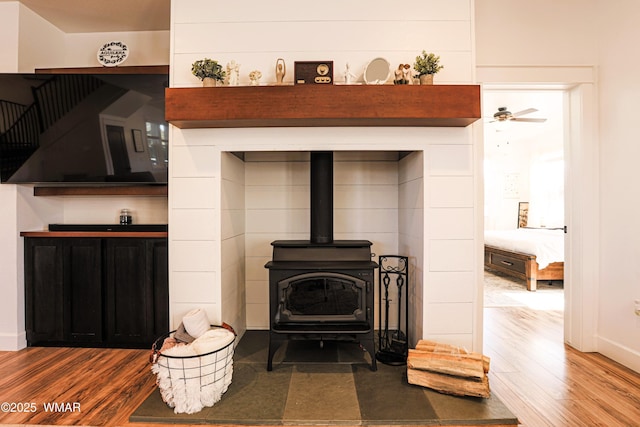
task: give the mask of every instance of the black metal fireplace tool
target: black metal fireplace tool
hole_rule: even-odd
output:
[[[380,255],[379,260],[379,311],[378,350],[376,354],[376,359],[383,363],[390,365],[405,365],[408,353],[408,277],[408,257],[395,255]],[[396,306],[392,307],[393,298],[397,299]],[[397,313],[390,313],[394,307],[397,307]]]

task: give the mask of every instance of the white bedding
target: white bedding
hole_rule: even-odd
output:
[[[512,230],[485,230],[485,244],[491,246],[501,249],[528,254],[535,255],[540,269],[546,268],[550,263],[557,262],[564,262],[564,234],[562,229],[536,229],[520,228]]]

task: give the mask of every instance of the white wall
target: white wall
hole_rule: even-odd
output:
[[[2,306],[0,328],[0,350],[16,350],[26,346],[24,302],[23,241],[19,234],[18,230],[38,229],[43,217],[51,218],[55,222],[60,222],[62,209],[60,203],[54,200],[32,197],[32,187],[23,185],[0,185],[0,198],[4,203],[0,204],[0,216],[3,220],[0,224],[0,236],[3,243],[0,270],[2,277],[0,285],[4,296],[0,302]]]
[[[578,316],[568,318],[568,329],[578,326],[579,331],[567,334],[565,338],[590,351],[598,351],[640,372],[640,320],[633,312],[633,300],[640,296],[640,270],[636,268],[635,256],[639,251],[640,229],[634,226],[636,206],[640,203],[634,195],[632,173],[637,167],[636,157],[635,101],[640,91],[637,75],[640,70],[640,61],[629,47],[629,41],[640,37],[640,30],[635,23],[640,13],[640,4],[631,0],[620,1],[613,3],[602,0],[572,0],[560,2],[549,0],[533,2],[504,2],[497,0],[476,0],[476,19],[477,61],[482,82],[501,83],[515,83],[540,82],[544,84],[568,82],[578,83],[578,90],[570,90],[569,110],[586,109],[587,121],[576,126],[570,138],[579,138],[571,149],[571,174],[578,174],[574,187],[569,189],[569,203],[584,209],[567,213],[570,230],[575,234],[569,241],[570,261],[584,273],[572,279],[570,310]],[[596,117],[591,111],[591,105],[598,105]],[[589,83],[597,81],[597,87],[593,92]],[[497,40],[504,40],[499,49],[495,49]],[[574,102],[576,94],[584,102]],[[598,70],[595,76],[591,67]]]
[[[18,240],[15,235],[17,224],[17,188],[13,186],[0,186],[0,237],[0,241],[4,242],[0,250],[0,269],[1,275],[0,288],[5,296],[0,304],[0,349],[7,350],[19,349],[25,345],[24,331],[21,335],[19,331],[24,330],[24,319],[20,319],[19,312],[20,303],[23,299],[19,297],[18,272],[17,266],[20,254],[18,246]],[[0,36],[3,41],[3,48],[0,57],[0,69],[9,72],[17,72],[18,64],[18,38],[19,6],[18,2],[0,2]]]
[[[591,65],[595,63],[595,50],[598,40],[595,7],[597,0],[565,0],[561,1],[545,0],[532,2],[523,0],[510,1],[494,0],[475,0],[476,33],[476,61],[479,66],[494,65],[527,66]]]
[[[245,166],[242,160],[230,153],[221,153],[221,198],[220,202],[221,222],[221,273],[219,280],[221,291],[219,299],[222,305],[221,310],[221,319],[233,326],[238,334],[242,333],[246,330],[247,316],[246,304],[247,294],[245,285],[246,279],[246,272],[245,263],[246,255],[245,242],[246,238],[245,203]]]
[[[189,131],[192,146],[188,146],[182,133],[170,129],[169,174],[170,178],[169,193],[169,259],[170,311],[171,327],[175,329],[181,321],[183,315],[194,307],[202,307],[206,312],[210,321],[219,324],[223,321],[220,307],[221,289],[220,279],[222,275],[220,267],[222,234],[221,233],[221,153],[215,146],[207,143],[206,135],[199,131]]]
[[[600,125],[602,184],[600,188],[602,222],[599,229],[588,231],[602,236],[600,282],[605,290],[599,301],[599,344],[602,352],[639,370],[640,327],[638,318],[630,314],[632,298],[638,298],[638,273],[634,256],[638,251],[632,243],[639,241],[633,215],[638,198],[630,196],[628,170],[635,170],[635,101],[638,90],[638,59],[629,53],[629,40],[637,40],[639,31],[633,21],[638,15],[640,6],[632,0],[620,0],[614,5],[602,0],[526,1],[475,0],[476,34],[471,31],[470,19],[471,1],[423,1],[404,9],[385,2],[348,2],[335,9],[314,10],[312,22],[295,23],[304,21],[309,10],[290,0],[275,8],[271,3],[252,2],[241,7],[213,7],[205,0],[182,0],[173,4],[172,43],[173,86],[192,86],[198,83],[189,72],[191,62],[206,55],[214,56],[224,63],[232,58],[240,61],[244,78],[254,66],[262,69],[266,80],[273,80],[272,71],[277,57],[284,57],[288,64],[295,59],[334,58],[338,74],[348,61],[354,71],[376,56],[387,56],[393,63],[410,61],[422,47],[441,53],[446,68],[436,77],[442,82],[467,82],[472,80],[474,55],[479,66],[549,66],[542,71],[545,77],[564,73],[558,66],[584,66],[599,64],[601,115]],[[3,42],[0,71],[12,71],[43,67],[61,66],[56,59],[47,57],[47,51],[60,52],[58,48],[48,44],[46,35],[55,33],[47,29],[20,28],[19,2],[0,2],[0,30]],[[132,56],[126,65],[166,63],[167,34],[155,34],[144,46],[132,46]],[[0,191],[3,211],[2,234],[14,242],[20,227],[10,220],[16,213],[22,218],[16,194],[21,188],[1,186]],[[13,295],[19,300],[20,284],[13,288],[14,280],[20,271],[18,243],[2,246],[4,295]],[[75,49],[64,49],[64,66],[95,66],[93,54],[76,48],[88,49],[83,36],[64,38]],[[13,327],[23,316],[14,317],[16,300],[4,298],[1,309],[10,319],[0,334],[9,335],[14,342],[19,332]],[[19,61],[19,34],[30,34],[38,43],[40,53],[31,46],[25,47],[28,54]],[[319,27],[325,29],[328,22],[330,29],[329,43],[317,37]],[[212,226],[201,224],[206,236]],[[277,22],[284,16],[295,22]],[[215,16],[226,23],[217,26]],[[471,47],[475,35],[477,52]],[[291,80],[292,70],[289,66],[287,79]],[[19,259],[13,268],[10,259]],[[363,9],[368,19],[362,22]],[[208,31],[212,26],[223,31]]]
[[[424,289],[423,336],[443,342],[480,350],[482,333],[482,302],[477,293],[481,288],[480,273],[482,269],[482,193],[478,188],[481,182],[482,163],[476,152],[481,151],[481,144],[472,144],[474,127],[457,129],[458,136],[431,141],[427,147],[424,158],[425,206],[424,226],[425,230],[425,264]]]
[[[600,352],[640,372],[640,317],[634,315],[633,300],[640,298],[640,270],[637,260],[640,253],[640,228],[637,224],[636,213],[640,208],[634,171],[638,168],[640,148],[637,142],[637,100],[640,95],[640,83],[637,78],[640,72],[640,61],[628,41],[640,39],[640,29],[637,24],[637,19],[640,15],[640,3],[632,0],[620,0],[614,8],[610,2],[597,1],[599,52],[600,149],[601,183],[599,190],[601,199],[600,253],[601,269],[600,283],[601,289],[598,307],[598,348]]]
[[[475,206],[479,168],[474,166],[473,133],[468,129],[364,128],[210,129],[184,130],[171,128],[172,162],[194,164],[186,175],[170,175],[170,224],[174,215],[185,210],[208,209],[215,216],[216,207],[203,194],[220,191],[221,184],[215,152],[236,151],[248,152],[329,150],[336,151],[406,150],[420,152],[429,148],[432,157],[417,161],[423,171],[410,178],[419,183],[421,175],[429,178],[422,188],[427,209],[403,201],[403,209],[423,214],[428,219],[410,223],[420,225],[432,218],[442,228],[424,229],[426,234],[437,230],[436,238],[421,237],[414,240],[423,246],[407,250],[417,259],[426,260],[432,255],[428,267],[419,266],[417,284],[432,283],[428,291],[421,289],[415,292],[424,297],[422,304],[429,317],[416,313],[422,335],[475,348],[481,347],[481,312],[475,308],[479,303],[473,291],[454,296],[448,294],[450,279],[468,290],[479,289],[478,273],[482,260],[475,230],[481,227],[482,221]],[[284,58],[287,64],[286,82],[293,81],[293,60],[334,60],[335,80],[339,82],[348,62],[352,71],[359,74],[368,61],[379,56],[385,57],[393,64],[410,62],[425,48],[440,55],[446,68],[435,78],[440,83],[473,83],[474,63],[472,24],[472,0],[430,0],[399,8],[380,0],[347,2],[336,8],[303,7],[291,0],[280,2],[277,7],[270,3],[250,1],[241,7],[213,7],[205,0],[185,0],[172,3],[172,24],[171,83],[173,87],[201,85],[189,71],[194,60],[209,57],[225,65],[233,59],[241,64],[240,84],[248,84],[247,74],[256,68],[263,72],[263,83],[275,82],[275,59]],[[170,231],[170,273],[174,283],[171,296],[172,318],[177,322],[186,309],[174,280],[187,274],[185,270],[214,272],[220,269],[220,261],[215,259],[220,233],[206,242],[180,236]],[[353,215],[370,201],[361,195],[355,205],[343,194],[353,194],[347,188],[338,188],[336,197],[346,208],[336,210],[336,224],[344,224],[345,228],[336,230],[335,238],[366,232],[368,221],[355,221]],[[251,198],[247,196],[247,258],[268,256],[271,248],[267,246],[256,251],[251,226],[265,222],[252,222]],[[267,271],[254,272],[251,261],[247,261],[247,305],[265,304],[256,300],[254,290]],[[296,215],[284,225],[283,233],[303,231]],[[207,301],[202,304],[214,318],[220,317],[219,301]],[[354,187],[363,187],[357,180],[367,175],[367,166],[360,164],[354,172]],[[199,295],[210,295],[219,283],[200,283]],[[297,196],[285,202],[293,211],[302,199]],[[448,218],[458,218],[465,222],[461,233]],[[194,153],[208,150],[213,153],[209,159]],[[254,180],[247,178],[245,189],[249,195]],[[188,265],[184,262],[194,253],[200,254]],[[248,177],[255,165],[245,164]],[[408,191],[404,195],[419,196],[418,192]],[[401,243],[407,248],[411,240],[406,238]],[[420,230],[403,230],[406,236]],[[336,173],[347,172],[339,164]],[[392,212],[398,212],[396,198]],[[386,242],[375,239],[374,246]],[[257,324],[265,325],[265,319],[260,319]]]
[[[67,34],[48,22],[25,6],[20,4],[19,26],[18,30],[19,38],[19,72],[32,72],[37,68],[78,67],[98,67],[97,53],[99,48],[104,44],[111,41],[122,41],[129,47],[129,55],[123,66],[146,65],[161,65],[169,63],[169,31],[153,31],[102,33],[77,33]]]
[[[34,68],[43,67],[41,68],[50,67],[51,68],[64,66],[64,59],[66,55],[65,34],[61,31],[25,6],[21,4],[20,8],[19,31],[19,72],[33,72]]]
[[[269,329],[268,270],[263,267],[272,257],[271,242],[275,240],[310,240],[309,152],[284,153],[264,152],[245,153],[246,166],[247,246],[247,312],[249,329]],[[335,152],[334,157],[334,238],[340,240],[369,240],[373,242],[372,252],[376,254],[396,254],[398,250],[398,161],[396,152]]]
[[[37,68],[78,67],[96,67],[101,66],[97,59],[97,53],[99,48],[106,43],[112,41],[120,41],[126,44],[129,49],[129,56],[122,66],[155,65],[164,65],[169,63],[169,48],[170,36],[169,31],[148,31],[93,33],[65,33],[25,6],[17,2],[19,11],[19,20],[9,20],[8,26],[1,31],[11,30],[16,31],[15,35],[9,33],[3,42],[10,40],[17,35],[19,40],[18,70],[22,72],[32,72]],[[14,2],[2,3],[3,7],[14,4]]]
[[[477,301],[474,291],[477,287],[474,273],[479,263],[474,254],[474,228],[477,212],[474,208],[473,163],[469,129],[443,130],[414,129],[403,132],[403,143],[398,147],[397,129],[366,129],[367,138],[362,137],[362,129],[316,129],[311,136],[306,129],[258,129],[174,130],[172,158],[174,166],[189,163],[191,167],[171,174],[175,177],[170,186],[172,225],[175,215],[201,211],[209,216],[199,223],[189,223],[190,234],[171,225],[172,275],[172,319],[178,323],[184,312],[195,305],[207,309],[210,318],[229,321],[220,314],[225,310],[210,297],[233,282],[188,281],[192,274],[205,274],[214,279],[226,255],[223,246],[221,263],[215,261],[218,237],[196,232],[201,227],[216,227],[216,208],[205,194],[217,192],[221,184],[214,173],[216,161],[215,151],[245,151],[246,280],[247,324],[249,328],[263,329],[268,326],[267,271],[263,266],[272,256],[270,242],[276,239],[308,239],[308,167],[305,158],[307,150],[335,150],[336,202],[335,238],[366,238],[374,241],[374,253],[401,253],[409,255],[413,264],[412,292],[421,298],[412,305],[439,313],[425,320],[422,312],[412,314],[416,322],[411,329],[430,336],[472,347],[477,326],[471,308]],[[401,162],[372,162],[370,150],[385,151],[397,148],[420,151],[430,146],[431,159],[427,173],[433,180],[433,187],[423,185],[425,170],[421,153],[409,156]],[[425,266],[424,203],[430,187],[432,225],[430,229],[433,234],[428,250],[440,256],[429,267]],[[227,215],[222,211],[221,236],[236,235],[235,229],[243,230],[242,215],[237,212]],[[276,146],[284,150],[303,150],[303,153],[287,154],[272,151]],[[453,265],[445,260],[454,258],[464,262]],[[191,307],[187,305],[185,289],[189,289]],[[423,283],[432,283],[427,291],[422,289]],[[357,161],[353,156],[369,158]],[[392,197],[377,199],[387,193]],[[427,292],[432,300],[422,297]],[[212,149],[209,157],[202,156]],[[232,230],[224,230],[231,223]]]
[[[0,2],[0,40],[3,40],[3,48],[0,57],[0,69],[8,72],[12,71],[14,72],[18,70],[19,47],[19,35],[18,31],[19,25],[19,14],[20,6],[18,2]]]
[[[239,7],[222,3],[213,8],[208,0],[183,0],[172,4],[172,87],[197,86],[200,82],[190,73],[191,65],[195,60],[207,57],[217,60],[224,66],[233,59],[240,64],[240,84],[249,84],[248,73],[255,69],[262,70],[262,83],[275,82],[275,65],[277,57],[283,58],[288,66],[284,82],[293,82],[294,61],[315,60],[334,60],[335,81],[343,81],[347,62],[360,81],[364,66],[372,59],[382,56],[389,60],[393,69],[400,63],[412,63],[423,48],[438,53],[445,68],[435,77],[438,82],[467,83],[473,80],[473,61],[470,17],[472,0],[425,0],[406,7],[396,7],[391,3],[382,0],[345,2],[331,7],[320,8],[292,0],[283,0],[276,4],[251,0]]]
[[[412,343],[425,336],[424,332],[424,314],[426,302],[425,298],[424,281],[427,268],[425,264],[425,239],[424,235],[425,227],[425,188],[424,177],[425,167],[424,152],[420,151],[409,154],[400,161],[398,181],[399,186],[398,195],[398,250],[397,254],[409,257],[409,280],[407,286],[407,295],[409,299],[409,323],[410,327],[408,340]]]
[[[0,259],[0,270],[2,274],[0,285],[4,296],[2,300],[2,310],[0,310],[0,349],[7,350],[15,350],[26,345],[24,330],[24,310],[19,309],[24,305],[24,292],[21,293],[18,276],[19,272],[16,266],[20,264],[21,253],[19,249],[19,242],[15,232],[17,225],[17,186],[2,186],[0,188],[0,200],[4,201],[0,205],[0,216],[2,220],[0,224],[0,239],[3,243]]]
[[[269,329],[269,295],[268,272],[264,267],[265,263],[271,259],[272,248],[270,242],[279,239],[309,239],[309,178],[308,155],[304,153],[252,153],[245,153],[246,201],[246,215],[247,225],[246,250],[247,329]]]
[[[170,36],[169,31],[138,31],[134,32],[102,33],[74,33],[65,35],[65,51],[64,60],[66,65],[75,67],[84,66],[99,66],[97,59],[97,51],[104,44],[111,41],[122,41],[129,49],[129,55],[122,66],[156,65],[165,65],[169,63],[169,48]]]
[[[140,223],[168,223],[167,197],[34,197],[31,185],[0,184],[0,204],[2,211],[0,229],[3,244],[0,248],[0,259],[2,263],[0,270],[0,289],[5,297],[0,302],[0,350],[15,350],[25,346],[24,314],[23,246],[19,231],[43,230],[51,223],[116,223],[121,208],[128,207],[134,211],[134,221]],[[96,52],[100,45],[113,39],[125,41],[131,49],[131,54],[125,65],[148,65],[167,64],[169,57],[169,32],[150,32],[85,34],[69,35],[62,32],[23,5],[17,2],[0,2],[0,33],[3,45],[0,54],[0,72],[33,72],[35,68],[75,67],[98,66]]]

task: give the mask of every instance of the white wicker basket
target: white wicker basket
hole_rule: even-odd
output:
[[[195,413],[218,402],[231,384],[233,370],[234,340],[220,349],[200,355],[179,356],[164,354],[159,350],[165,339],[171,336],[175,330],[157,339],[153,346],[152,372],[157,375],[157,382],[163,401],[177,413]]]

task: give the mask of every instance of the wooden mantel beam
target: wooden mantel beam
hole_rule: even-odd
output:
[[[277,86],[227,86],[208,88],[166,88],[165,115],[167,121],[180,128],[259,127],[343,126],[404,126],[465,127],[481,118],[480,89],[478,85],[289,85]]]

